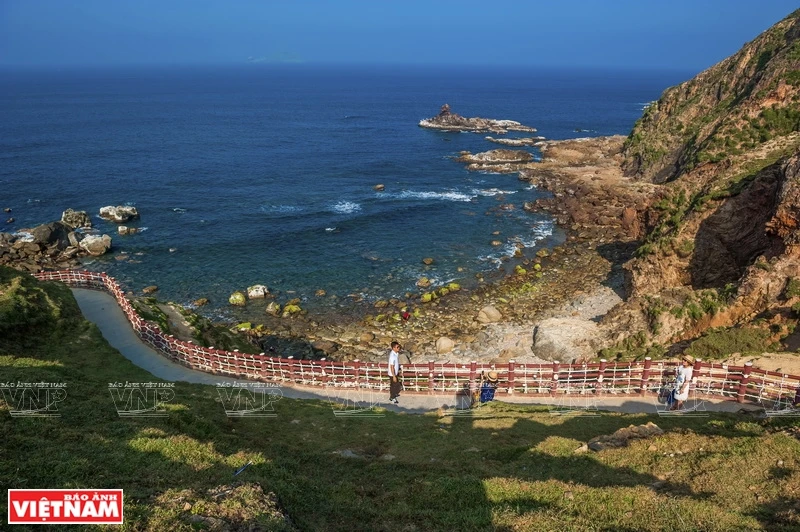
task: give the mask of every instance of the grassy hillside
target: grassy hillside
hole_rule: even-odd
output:
[[[329,403],[282,400],[276,404],[277,418],[227,419],[213,387],[177,383],[166,418],[119,418],[108,391],[108,382],[152,382],[152,376],[132,365],[104,341],[96,327],[80,318],[70,292],[56,283],[41,283],[10,270],[0,270],[0,382],[65,382],[68,396],[59,406],[61,417],[44,419],[11,418],[6,404],[0,402],[0,486],[19,488],[125,488],[125,530],[581,530],[788,530],[800,528],[800,443],[789,420],[760,421],[745,415],[714,415],[704,418],[660,418],[656,416],[607,414],[590,418],[553,416],[541,408],[492,404],[480,419],[387,413],[384,418],[336,419]],[[651,420],[664,429],[666,434],[622,448],[579,454],[573,452],[590,438]],[[252,460],[252,465],[234,478],[235,471]],[[23,334],[8,334],[10,323]]]

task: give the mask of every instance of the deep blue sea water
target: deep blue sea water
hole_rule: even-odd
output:
[[[520,241],[529,256],[564,239],[547,215],[523,212],[522,205],[544,195],[511,175],[470,173],[452,159],[462,150],[477,152],[502,147],[484,140],[484,134],[435,132],[417,127],[420,119],[436,115],[444,102],[461,115],[518,120],[550,139],[628,133],[647,102],[657,99],[664,89],[691,77],[691,72],[558,71],[546,70],[285,66],[251,65],[238,67],[172,68],[0,72],[0,208],[12,207],[16,222],[0,230],[17,230],[56,220],[67,207],[94,214],[96,228],[113,237],[114,253],[91,261],[86,267],[111,272],[131,290],[157,283],[160,298],[184,302],[209,296],[212,310],[226,307],[229,293],[256,283],[265,284],[282,299],[302,297],[307,307],[348,302],[347,294],[362,294],[371,299],[403,295],[424,275],[438,283],[456,281],[470,287],[479,271],[489,275],[510,267],[500,260]],[[134,204],[141,212],[140,234],[117,237],[115,225],[95,217],[103,205]],[[421,263],[425,256],[436,260],[430,268]],[[314,297],[317,289],[327,290],[328,298]],[[498,205],[511,203],[514,210],[500,210]],[[386,185],[382,193],[372,189],[378,183]],[[117,260],[124,252],[131,260]]]

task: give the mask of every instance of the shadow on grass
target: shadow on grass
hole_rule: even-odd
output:
[[[95,327],[79,320],[67,336],[42,337],[39,346],[21,346],[0,342],[0,356],[62,362],[63,366],[3,366],[0,380],[66,382],[69,395],[56,419],[16,419],[0,409],[0,484],[15,488],[125,488],[127,527],[132,530],[192,529],[192,515],[207,512],[209,490],[241,481],[251,483],[278,494],[279,501],[301,530],[501,530],[513,528],[497,521],[499,516],[524,528],[532,515],[551,513],[553,528],[583,525],[593,519],[584,506],[590,505],[595,515],[610,516],[599,501],[584,500],[574,506],[562,507],[574,490],[603,489],[651,486],[660,479],[632,465],[614,466],[604,453],[574,454],[579,443],[628,425],[657,419],[654,415],[607,415],[553,419],[545,409],[495,403],[481,413],[489,417],[411,415],[386,412],[385,418],[336,418],[330,403],[284,399],[276,404],[276,418],[229,419],[214,387],[177,383],[165,418],[119,418],[107,386],[112,382],[145,382],[157,380],[109,347]],[[714,433],[736,427],[730,416],[714,416],[698,420],[663,419],[657,422],[668,430],[687,425],[696,431]],[[666,482],[662,487],[685,499],[703,501],[709,496],[679,482]],[[257,507],[230,525],[243,528],[257,521],[269,522]],[[184,509],[187,489],[205,501]],[[597,525],[623,530],[626,525],[611,520]],[[251,461],[252,465],[235,477],[235,472]],[[752,436],[744,429],[732,436]]]

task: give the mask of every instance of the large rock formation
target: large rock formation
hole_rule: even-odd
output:
[[[99,214],[101,218],[112,221],[116,223],[124,223],[130,220],[139,218],[138,210],[132,206],[107,206],[101,208]]]
[[[500,120],[481,118],[476,117],[470,118],[466,118],[451,111],[448,104],[444,104],[441,108],[440,113],[436,116],[428,119],[424,119],[419,122],[420,127],[449,131],[491,132],[499,134],[503,134],[509,131],[536,132],[535,128],[525,126],[518,122],[510,120]]]

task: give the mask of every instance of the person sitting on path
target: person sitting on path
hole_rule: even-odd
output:
[[[684,354],[681,360],[681,366],[676,369],[677,378],[675,383],[674,400],[670,410],[681,410],[685,401],[688,399],[689,389],[693,375],[693,368],[695,361],[692,355]]]
[[[479,399],[481,404],[488,402],[493,400],[498,384],[499,377],[497,371],[489,371],[484,378],[481,386]]]
[[[388,374],[390,379],[390,383],[389,387],[390,391],[390,396],[389,401],[395,404],[398,404],[398,397],[400,393],[401,386],[400,377],[400,371],[399,354],[401,347],[399,343],[393,340],[388,356]]]

